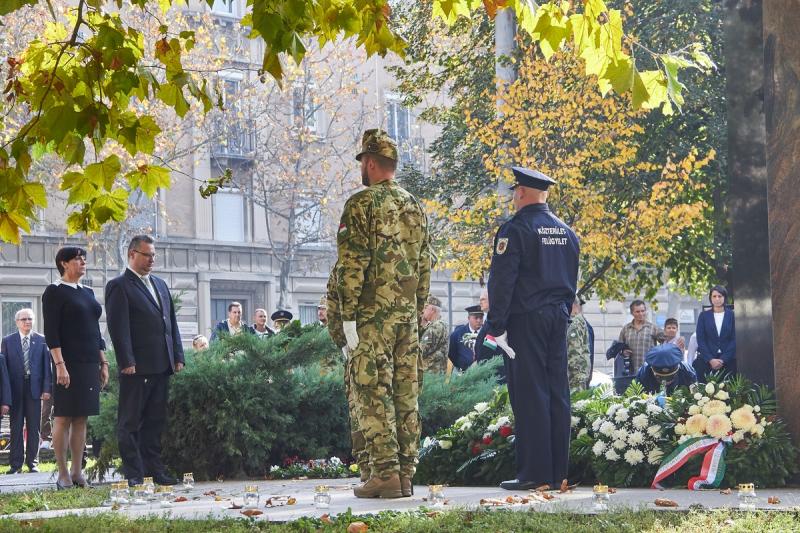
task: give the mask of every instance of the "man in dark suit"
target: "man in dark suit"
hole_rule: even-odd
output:
[[[463,371],[473,364],[475,360],[475,346],[477,337],[483,323],[483,312],[480,305],[474,305],[464,309],[468,312],[468,323],[457,327],[453,331],[450,336],[449,341],[448,357],[455,367]]]
[[[117,433],[124,474],[131,486],[142,483],[143,477],[150,476],[160,485],[175,485],[178,481],[168,475],[161,460],[161,436],[167,417],[168,384],[170,375],[183,369],[184,356],[174,308],[169,290],[164,280],[151,275],[156,256],[154,240],[145,234],[132,238],[128,248],[128,267],[121,275],[109,281],[104,292],[108,328],[113,344],[118,367],[120,371]]]
[[[48,399],[52,391],[52,379],[49,350],[45,341],[45,337],[33,330],[34,315],[32,309],[20,309],[14,317],[19,331],[3,338],[0,350],[5,356],[5,360],[11,393],[10,428],[11,433],[10,474],[20,473],[24,458],[30,472],[37,472],[40,432],[41,406],[42,400]],[[23,445],[23,426],[27,427],[27,442]]]

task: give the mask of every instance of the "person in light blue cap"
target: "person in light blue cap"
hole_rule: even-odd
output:
[[[661,392],[662,386],[666,384],[666,394],[670,396],[677,387],[690,385],[697,382],[697,376],[692,368],[683,362],[683,353],[677,345],[667,343],[653,347],[645,354],[645,363],[639,370],[636,376],[636,380],[641,383],[645,391],[653,394]]]

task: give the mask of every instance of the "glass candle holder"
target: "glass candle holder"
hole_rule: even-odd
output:
[[[152,477],[145,477],[143,480],[143,484],[145,488],[147,499],[153,499],[155,491],[155,485]]]
[[[147,491],[144,484],[139,484],[134,487],[133,492],[133,499],[132,503],[135,505],[142,505],[147,503]]]
[[[158,486],[155,493],[159,501],[161,507],[164,508],[173,507],[173,490],[171,486]]]
[[[443,485],[429,485],[428,503],[433,506],[443,506],[445,502],[445,497],[443,489]]]
[[[314,505],[318,508],[330,508],[331,496],[329,492],[329,487],[326,485],[319,485],[315,487],[314,501]]]
[[[184,489],[189,490],[191,490],[194,486],[194,482],[193,473],[189,472],[191,473],[184,473],[183,478],[183,485]]]
[[[600,512],[608,510],[608,506],[610,498],[610,495],[608,490],[608,486],[600,484],[593,486],[593,506],[594,510]]]
[[[115,493],[116,495],[116,503],[119,505],[127,505],[130,501],[130,493],[129,488],[127,482],[115,483],[116,487]]]
[[[256,485],[248,485],[245,487],[244,500],[244,507],[247,509],[253,509],[258,507],[259,501],[259,487]]]
[[[757,499],[753,482],[746,484],[740,484],[738,487],[739,508],[742,510],[751,511],[755,510]]]

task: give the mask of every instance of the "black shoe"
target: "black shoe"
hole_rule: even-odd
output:
[[[18,468],[11,468],[7,473],[7,475],[10,475],[22,473],[22,471],[21,467],[16,467]]]
[[[152,476],[154,483],[160,485],[178,485],[178,480],[164,473],[159,473]]]
[[[504,481],[500,483],[500,488],[507,490],[529,490],[538,488],[544,486],[550,486],[547,484],[538,483],[531,481],[522,481],[516,479]]]
[[[32,466],[29,466],[28,469],[29,473],[38,473],[40,472],[36,465]]]
[[[129,487],[134,487],[137,485],[142,485],[143,483],[143,478],[130,478],[127,480]]]

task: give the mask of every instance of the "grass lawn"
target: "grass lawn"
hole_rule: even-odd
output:
[[[171,533],[272,531],[307,532],[345,532],[352,522],[361,521],[367,523],[369,532],[428,532],[432,533],[455,532],[567,532],[571,533],[596,532],[666,533],[679,532],[800,532],[800,517],[797,513],[759,512],[745,514],[733,511],[685,512],[656,512],[652,511],[612,513],[595,516],[530,512],[490,511],[453,511],[427,514],[423,512],[401,513],[388,511],[378,515],[361,517],[343,515],[332,521],[325,522],[319,519],[303,519],[287,524],[271,524],[264,522],[251,522],[247,519],[218,521],[206,520],[129,519],[112,513],[91,517],[68,517],[30,521],[0,520],[0,531],[29,531],[32,527],[42,531],[106,532],[145,533],[156,531],[167,531]]]
[[[55,462],[43,462],[39,463],[37,467],[40,472],[48,472],[52,473],[57,471],[57,466]],[[4,475],[9,471],[10,467],[9,465],[0,465],[0,475]],[[95,464],[96,460],[93,456],[87,460],[87,465],[85,470],[87,470]],[[23,473],[27,473],[27,466],[23,466],[22,469]]]
[[[102,501],[108,497],[109,489],[107,486],[102,488],[84,489],[73,489],[60,491],[52,490],[40,490],[21,492],[10,492],[0,493],[0,516],[16,513],[75,508],[98,507]],[[5,531],[4,527],[0,526],[0,531]]]

